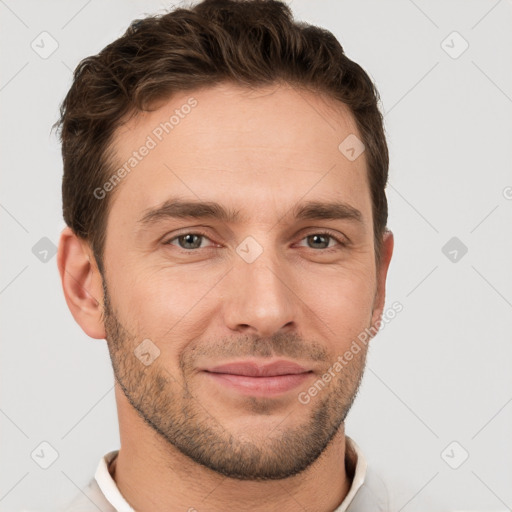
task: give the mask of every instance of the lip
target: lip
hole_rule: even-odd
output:
[[[217,366],[203,370],[210,379],[225,387],[246,395],[257,396],[273,396],[285,393],[292,390],[309,379],[313,371],[291,361],[278,360],[268,364],[262,364],[252,361],[235,362]]]
[[[309,372],[310,370],[292,361],[282,360],[278,360],[267,364],[259,364],[255,361],[242,361],[225,364],[205,369],[207,372],[248,376],[251,377],[268,377],[300,374]]]

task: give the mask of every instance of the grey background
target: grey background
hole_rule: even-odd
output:
[[[510,342],[512,297],[512,188],[512,70],[511,1],[428,1],[294,0],[290,4],[297,18],[331,29],[349,54],[371,74],[381,94],[391,156],[388,196],[390,208],[389,226],[395,234],[395,252],[389,273],[387,306],[398,300],[405,309],[373,340],[362,388],[347,421],[346,432],[361,446],[371,466],[382,475],[394,492],[396,511],[505,510],[512,508],[512,346]],[[62,168],[58,143],[50,131],[78,60],[98,51],[123,32],[132,19],[173,5],[162,1],[28,1],[0,0],[1,75],[0,79],[1,163],[0,217],[2,233],[0,288],[2,338],[0,427],[1,431],[0,510],[53,510],[65,504],[92,478],[101,455],[119,446],[112,372],[105,341],[89,339],[74,321],[65,303],[51,246],[57,244],[62,227],[60,187]],[[33,40],[43,51],[42,32],[46,31],[59,43],[56,52],[44,59],[30,47]],[[31,456],[35,449],[49,458],[50,449],[39,446],[46,440],[60,455],[48,469],[42,469]],[[469,43],[468,49],[455,59],[464,45],[456,30]],[[452,237],[457,237],[456,246],[441,250]],[[450,467],[461,462],[466,451],[470,456],[457,470]],[[51,40],[45,39],[44,49],[51,49]],[[462,257],[461,242],[469,249]]]

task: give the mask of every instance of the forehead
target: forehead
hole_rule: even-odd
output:
[[[371,209],[365,155],[351,161],[340,151],[339,146],[347,137],[359,136],[355,121],[348,108],[340,103],[314,93],[285,85],[252,89],[226,84],[216,86],[176,94],[153,110],[133,117],[117,130],[113,141],[116,169],[124,167],[125,171],[114,192],[111,214],[114,218],[122,215],[125,221],[138,219],[142,212],[164,202],[169,196],[179,196],[196,200],[223,202],[239,210],[250,209],[249,218],[256,208],[263,218],[289,208],[300,198],[312,200],[345,200],[349,198],[367,215]]]

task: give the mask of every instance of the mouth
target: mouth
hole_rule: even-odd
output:
[[[271,363],[262,365],[254,361],[242,361],[216,366],[202,370],[212,381],[224,387],[246,395],[259,396],[276,396],[290,391],[302,384],[313,375],[313,371],[292,361],[279,360]]]

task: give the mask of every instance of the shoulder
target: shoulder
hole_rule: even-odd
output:
[[[104,492],[106,488],[111,487],[116,488],[109,471],[109,466],[118,454],[118,450],[114,450],[101,457],[94,476],[89,482],[85,488],[79,492],[76,496],[61,512],[96,512],[100,510],[103,512],[117,512],[112,502],[108,500]]]
[[[96,512],[100,510],[103,512],[117,512],[106,499],[99,486],[95,478],[93,478],[89,483],[61,512]]]
[[[390,512],[390,501],[388,489],[382,478],[370,467],[368,466],[363,484],[361,485],[347,509],[347,512],[367,512],[370,510],[373,512]]]
[[[352,481],[351,488],[346,498],[346,504],[338,509],[341,512],[367,512],[370,510],[373,512],[390,512],[390,500],[387,486],[382,478],[372,468],[368,466],[366,459],[361,449],[355,441],[346,435],[346,443],[345,464],[347,475]]]

